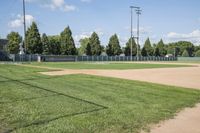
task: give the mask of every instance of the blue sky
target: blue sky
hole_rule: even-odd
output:
[[[77,44],[80,38],[88,37],[95,30],[99,35],[103,45],[107,45],[109,38],[112,34],[117,33],[120,39],[122,47],[130,36],[130,12],[129,5],[140,6],[142,9],[141,21],[140,25],[141,37],[140,43],[142,44],[148,36],[152,42],[155,43],[162,37],[165,43],[182,40],[191,41],[196,44],[200,44],[200,7],[199,9],[200,0],[26,0],[26,15],[28,26],[32,21],[36,21],[41,34],[45,33],[49,35],[58,35],[68,24],[72,30],[74,39]],[[22,0],[0,0],[0,37],[5,38],[8,33],[12,31],[16,31],[23,35],[22,18]],[[135,31],[136,25],[136,15],[134,12],[134,27],[133,31]]]

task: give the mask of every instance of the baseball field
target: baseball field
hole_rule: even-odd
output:
[[[109,133],[123,133],[130,132],[135,133],[150,132],[152,126],[173,118],[186,108],[195,107],[200,101],[199,81],[200,77],[200,65],[196,63],[191,64],[183,63],[153,63],[149,62],[145,63],[105,63],[98,62],[94,63],[84,62],[79,63],[41,63],[19,64],[0,64],[0,132],[5,133],[55,133],[59,132],[88,133],[98,132]]]

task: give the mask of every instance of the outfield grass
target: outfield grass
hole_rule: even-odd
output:
[[[56,76],[52,77],[38,74],[37,72],[46,71],[45,69],[32,68],[10,65],[0,65],[0,132],[39,133],[76,132],[103,132],[105,133],[116,132],[120,133],[127,132],[139,133],[141,129],[148,129],[148,124],[157,123],[162,120],[168,119],[172,117],[179,111],[184,108],[193,106],[195,103],[200,102],[200,91],[196,90],[180,88],[134,81],[85,75],[78,75]]]
[[[165,68],[182,67],[188,67],[188,65],[165,64],[150,64],[132,63],[119,63],[101,62],[83,62],[75,62],[71,63],[71,62],[68,63],[64,62],[54,63],[48,62],[50,63],[31,63],[31,65],[41,66],[57,68],[74,69],[117,69],[115,70],[122,69],[137,69],[154,68]]]

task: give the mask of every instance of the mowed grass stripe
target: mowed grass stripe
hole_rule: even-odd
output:
[[[140,69],[157,68],[165,68],[182,67],[189,67],[189,65],[185,65],[167,64],[151,64],[133,63],[118,63],[104,62],[100,63],[88,62],[66,62],[59,62],[53,63],[49,62],[45,62],[43,63],[31,63],[30,65],[45,67],[59,68],[70,69],[103,69],[118,70],[135,69]]]
[[[9,99],[9,101],[5,102],[6,101],[1,99],[1,101],[5,101],[4,102],[0,102],[1,107],[4,108],[3,112],[6,117],[7,115],[11,116],[2,122],[9,124],[11,126],[7,126],[3,127],[6,128],[5,132],[11,132],[23,128],[35,125],[44,124],[61,118],[73,116],[92,112],[97,111],[99,111],[106,108],[106,107],[99,105],[95,103],[74,97],[53,91],[52,91],[20,81],[15,80],[13,83],[12,79],[11,79],[4,77],[4,78],[9,80],[12,81],[9,85],[10,89],[5,88],[1,90],[3,91],[7,91],[10,93],[9,94],[3,93],[1,93],[1,98],[3,97]],[[33,97],[34,93],[35,92],[30,89],[34,89],[37,95],[41,95],[41,97]],[[12,121],[18,121],[16,124],[12,124]],[[23,97],[23,100],[18,98]],[[12,106],[13,110],[9,108]],[[15,90],[13,92],[13,94],[11,90]],[[25,92],[25,95],[21,94]],[[19,112],[15,110],[20,110],[20,112]],[[27,98],[27,96],[29,97],[31,98]],[[45,93],[44,95],[42,94]],[[53,102],[56,101],[58,102]],[[9,119],[8,121],[6,120]]]
[[[47,123],[33,123],[23,128],[16,129],[15,132],[29,133],[40,132],[46,133],[53,132],[120,132],[118,133],[128,132],[139,133],[141,129],[148,129],[149,124],[157,123],[163,120],[171,118],[179,111],[184,108],[193,106],[200,101],[200,91],[178,87],[167,86],[142,82],[125,80],[119,79],[85,75],[70,75],[53,78],[49,78],[49,76],[43,76],[37,73],[40,69],[15,66],[0,66],[1,75],[10,77],[10,70],[16,74],[11,79],[22,79],[34,77],[42,77],[37,80],[26,80],[22,82],[57,92],[75,97],[81,99],[86,99],[92,102],[108,107],[109,108],[99,111],[97,111],[100,107],[82,102],[75,101],[71,98],[63,100],[63,96],[53,97],[42,98],[31,100],[27,102],[19,102],[7,104],[1,104],[0,105],[3,110],[6,110],[5,105],[11,109],[20,112],[20,108],[15,109],[15,106],[24,106],[26,110],[32,110],[34,114],[30,114],[30,118],[37,117]],[[40,107],[44,106],[47,110],[43,110],[43,115],[45,116],[38,115],[36,110],[30,109],[37,106]],[[70,112],[75,115],[59,118],[61,119],[55,119],[51,116],[57,116],[56,111],[59,114],[67,114]],[[72,110],[60,110],[61,106],[58,107],[51,103],[60,103],[57,105],[62,105],[71,109]],[[87,109],[94,109],[94,112],[87,113],[82,115],[76,115],[80,112],[87,112]],[[14,115],[10,121],[14,123],[13,119],[19,119],[24,117],[25,114],[19,117]],[[2,120],[6,119],[6,113],[2,111],[0,118]],[[2,90],[6,84],[0,82],[0,89]],[[0,130],[4,127],[5,123],[0,122]],[[54,115],[48,115],[50,111],[48,109],[52,110]],[[16,124],[20,125],[21,121],[15,121]],[[11,127],[13,125],[8,123],[7,127]],[[0,95],[3,97],[10,97],[8,96]],[[26,86],[22,84],[22,88]],[[50,119],[54,121],[47,121]],[[8,88],[12,86],[7,86]],[[31,104],[27,103],[31,102]]]

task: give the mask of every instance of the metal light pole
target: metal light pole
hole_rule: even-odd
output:
[[[139,35],[140,37],[139,29],[140,31],[139,26],[140,21],[139,17],[141,14],[142,9],[141,11],[139,7],[137,10],[136,8],[137,20],[137,59],[139,62]]]
[[[131,55],[131,62],[133,58],[133,52],[132,54],[133,46],[133,39],[135,39],[135,37],[133,35],[133,9],[139,10],[140,8],[141,7],[131,6],[130,5],[131,11],[131,53],[130,51]],[[138,44],[137,46],[137,52],[138,50]],[[138,33],[139,35],[139,30]],[[138,51],[137,54],[138,56]],[[139,23],[139,21],[137,22]],[[138,18],[138,20],[139,20],[139,19]],[[139,25],[140,24],[138,24],[138,25]],[[139,40],[139,39],[138,38],[138,40]],[[138,58],[138,57],[137,56],[137,58]]]
[[[25,9],[25,0],[23,0],[23,17],[24,23],[23,21],[24,27],[24,48],[25,54],[27,49],[26,46],[26,18],[25,14],[26,16]]]
[[[130,5],[131,11],[131,52],[130,53],[131,57],[131,61],[132,61],[132,57],[133,55],[132,51],[133,47],[133,8],[135,7],[131,6]]]

